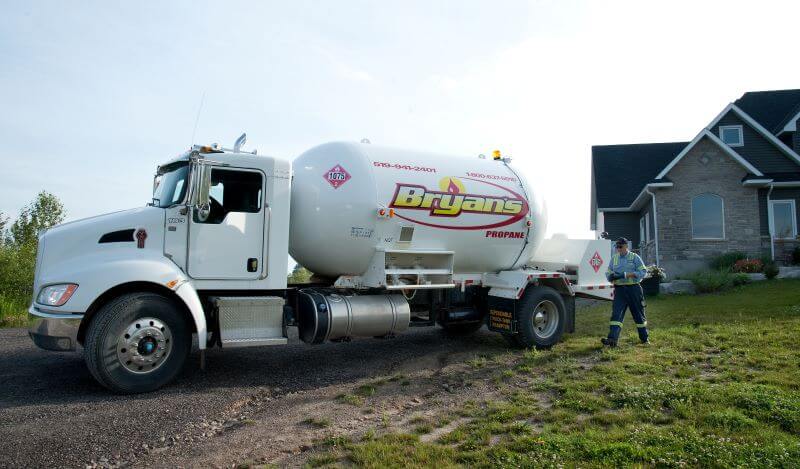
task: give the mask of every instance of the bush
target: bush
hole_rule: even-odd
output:
[[[732,269],[733,272],[742,273],[755,273],[762,272],[764,265],[760,259],[741,259],[736,261]]]
[[[796,246],[793,251],[792,254],[792,263],[795,265],[800,265],[800,246]]]
[[[687,278],[692,281],[698,293],[710,293],[724,291],[734,287],[744,285],[751,282],[750,277],[745,273],[732,273],[726,270],[720,271],[711,270],[694,273]]]
[[[711,271],[701,271],[689,276],[689,280],[693,282],[698,293],[711,293],[728,289],[733,286],[732,276],[729,272],[713,270]]]
[[[751,282],[750,276],[746,273],[733,273],[732,276],[732,286],[739,286],[747,284]]]
[[[23,208],[15,221],[9,225],[7,217],[0,213],[0,327],[25,325],[27,316],[27,307],[31,300],[38,238],[38,233],[61,222],[64,217],[64,209],[58,198],[42,190],[32,203]]]
[[[770,280],[776,278],[779,273],[780,272],[778,266],[773,262],[769,262],[764,266],[764,270],[763,270],[766,278]]]
[[[737,261],[747,259],[747,254],[743,252],[735,251],[719,255],[711,259],[710,263],[710,267],[714,270],[722,271],[723,270],[731,270]]]

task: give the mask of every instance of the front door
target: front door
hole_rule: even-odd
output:
[[[188,274],[197,279],[256,279],[261,277],[265,261],[263,254],[265,228],[264,179],[262,172],[251,170],[213,167],[211,175],[210,214],[204,222],[198,219],[197,210],[193,210],[189,228]]]

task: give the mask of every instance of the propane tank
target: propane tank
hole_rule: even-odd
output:
[[[522,176],[511,167],[507,159],[470,158],[397,149],[364,143],[335,142],[317,146],[300,155],[293,163],[294,178],[292,183],[289,250],[293,258],[311,271],[324,276],[360,275],[367,271],[376,252],[388,250],[431,251],[448,251],[453,253],[453,273],[480,273],[511,269],[526,264],[546,231],[546,218],[543,205]]]

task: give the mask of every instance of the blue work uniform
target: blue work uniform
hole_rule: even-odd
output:
[[[618,252],[613,255],[606,272],[606,276],[614,285],[614,294],[608,338],[614,341],[618,339],[622,327],[625,310],[629,308],[636,325],[640,340],[645,343],[648,339],[648,334],[643,291],[639,283],[646,276],[646,268],[639,255],[630,251],[625,255],[621,256]],[[611,281],[610,276],[615,273],[620,274],[624,277]],[[627,273],[635,273],[635,278],[624,278]]]

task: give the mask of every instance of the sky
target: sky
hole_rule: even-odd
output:
[[[548,234],[565,233],[572,237],[595,237],[589,230],[591,145],[690,140],[728,104],[746,91],[800,88],[796,30],[800,2],[454,1],[303,1],[203,2],[39,1],[3,2],[0,49],[0,211],[12,218],[43,189],[56,194],[65,204],[69,220],[142,205],[149,201],[155,167],[195,143],[231,145],[242,132],[248,132],[247,150],[292,159],[307,149],[327,141],[369,139],[371,143],[468,156],[501,149],[547,202],[549,214]]]

